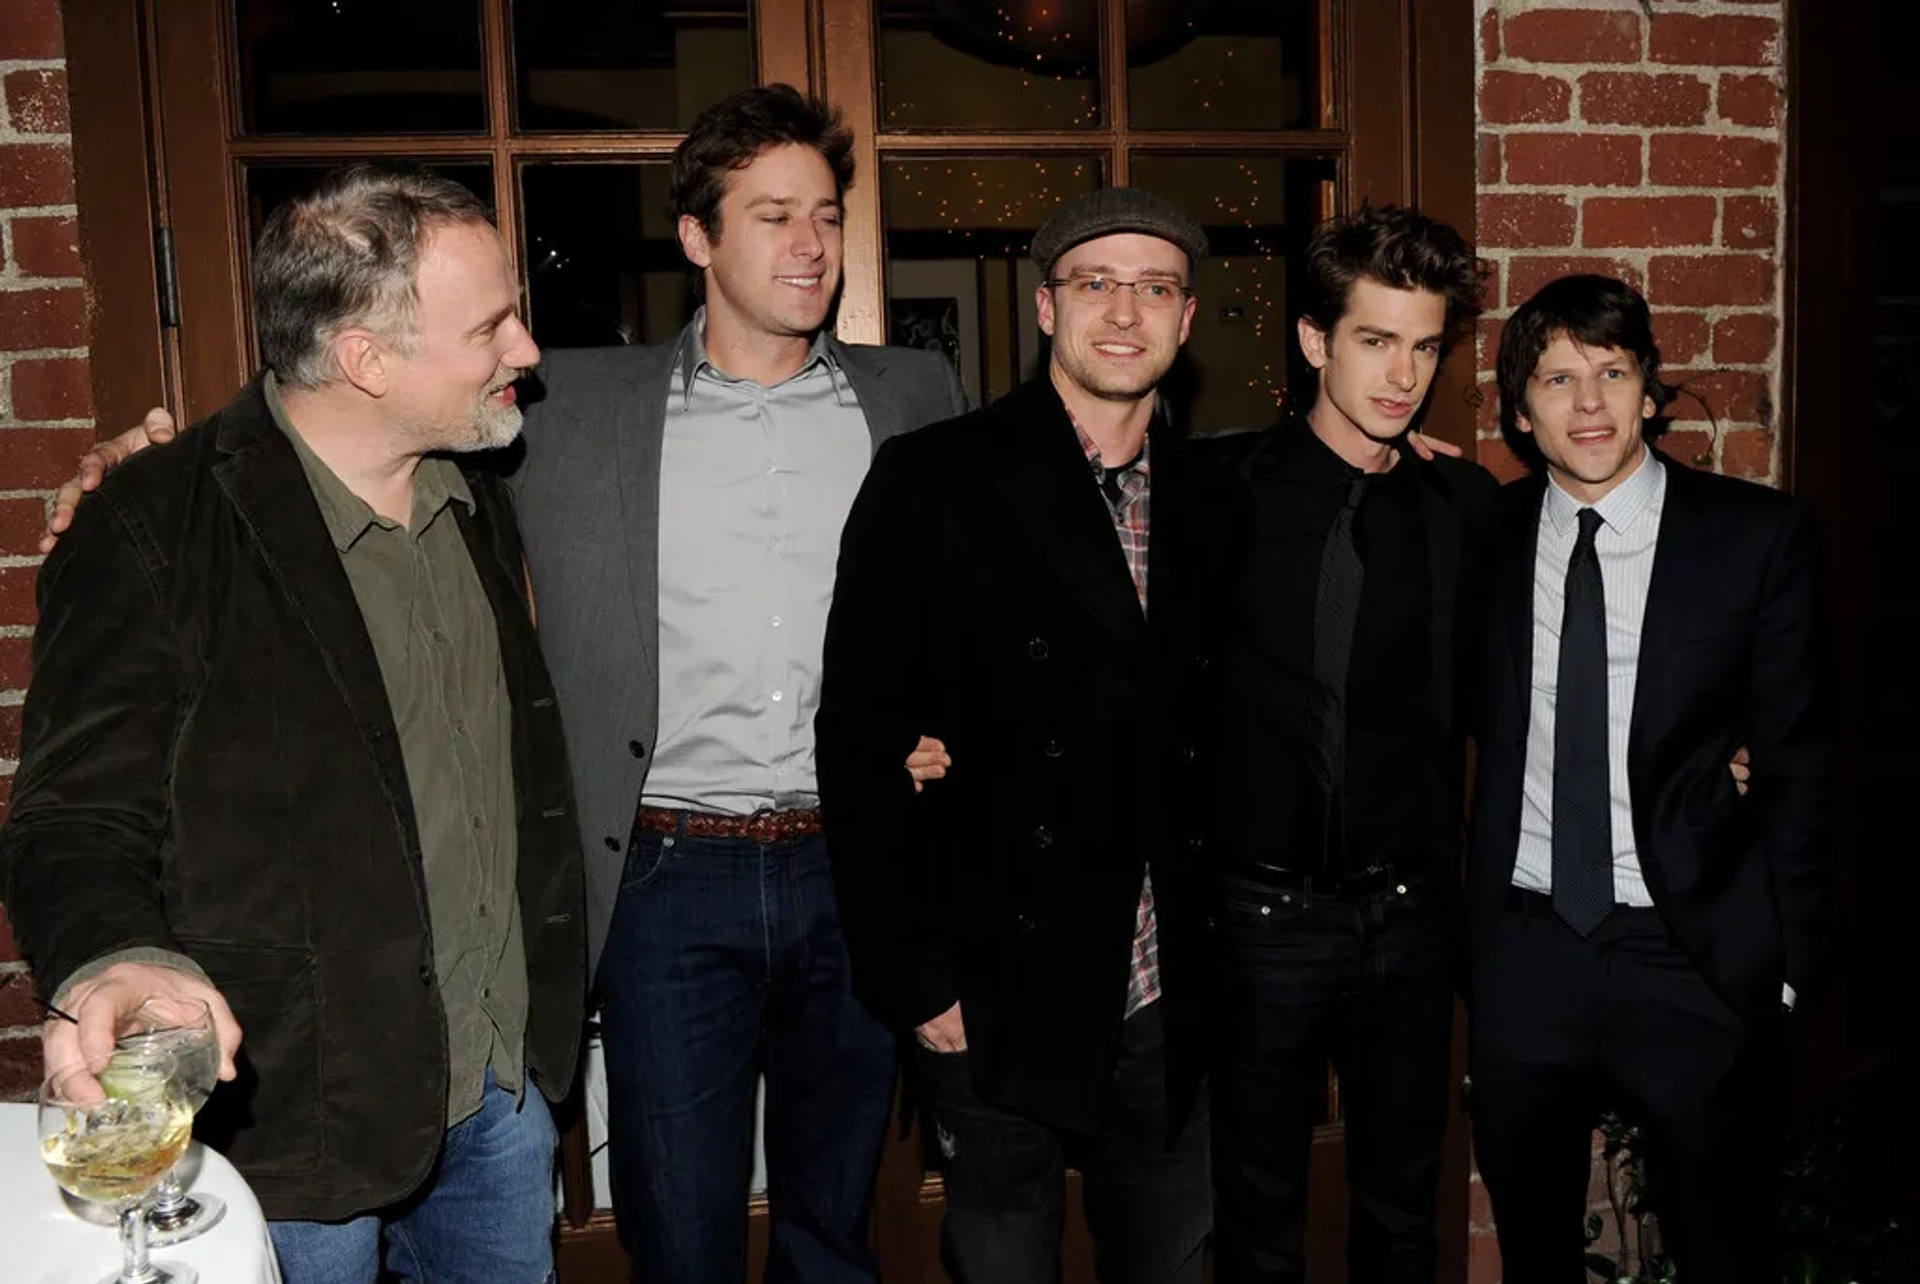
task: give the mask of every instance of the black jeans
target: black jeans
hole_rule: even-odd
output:
[[[1437,1258],[1434,1212],[1447,1101],[1453,995],[1443,912],[1428,886],[1402,883],[1364,896],[1264,893],[1252,888],[1229,888],[1214,911],[1224,967],[1219,1055],[1214,1070],[1215,1279],[1222,1284],[1305,1280],[1304,1235],[1312,1136],[1325,1113],[1327,1064],[1339,1072],[1350,1196],[1347,1278],[1355,1284],[1432,1284]]]
[[[1083,1206],[1095,1242],[1097,1274],[1103,1284],[1200,1284],[1209,1222],[1206,1103],[1203,1095],[1178,1139],[1168,1143],[1163,1022],[1157,1003],[1127,1020],[1112,1075],[1106,1116],[1097,1136],[1080,1138],[986,1104],[973,1093],[967,1054],[919,1051],[926,1100],[947,1185],[941,1247],[947,1269],[959,1284],[1055,1284],[1060,1279],[1066,1167],[1072,1161],[1083,1174]]]
[[[1785,1063],[1783,1022],[1743,1018],[1716,995],[1652,910],[1620,907],[1585,940],[1556,918],[1548,897],[1515,889],[1488,940],[1476,943],[1470,1011],[1472,1106],[1476,1153],[1496,1220],[1506,1278],[1520,1284],[1581,1284],[1592,1131],[1608,1108],[1642,1127],[1649,1193],[1664,1247],[1687,1284],[1745,1284],[1780,1277],[1775,1248],[1780,1107]]]

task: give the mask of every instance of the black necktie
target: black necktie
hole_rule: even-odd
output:
[[[1338,820],[1339,795],[1344,783],[1344,701],[1354,631],[1365,576],[1354,538],[1354,520],[1365,491],[1366,476],[1353,477],[1346,502],[1336,515],[1325,544],[1316,597],[1313,661],[1314,690],[1312,703],[1313,765],[1316,778],[1329,797],[1329,821]]]
[[[1580,530],[1568,565],[1559,655],[1555,714],[1552,832],[1552,900],[1555,911],[1575,932],[1587,937],[1613,908],[1611,805],[1608,738],[1607,639],[1603,583],[1594,540],[1602,519],[1595,509],[1585,507],[1576,514]]]

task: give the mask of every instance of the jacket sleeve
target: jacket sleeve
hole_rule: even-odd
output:
[[[34,672],[23,710],[22,745],[7,824],[0,834],[0,888],[21,945],[42,988],[49,989],[89,962],[125,949],[182,950],[168,924],[160,888],[161,859],[169,824],[170,766],[184,695],[177,642],[162,606],[164,567],[151,531],[106,493],[80,506],[73,525],[44,564],[38,582],[39,621],[33,644]]]
[[[1760,832],[1770,866],[1786,957],[1785,979],[1801,997],[1807,995],[1814,978],[1819,920],[1824,900],[1826,852],[1830,831],[1830,742],[1823,693],[1817,546],[1805,508],[1794,504],[1770,551],[1752,652],[1752,726],[1747,740],[1752,759],[1752,797],[1761,807]]]
[[[855,992],[879,1019],[908,1030],[944,1012],[959,997],[951,944],[927,846],[916,839],[925,817],[903,762],[922,733],[937,734],[924,685],[931,627],[929,519],[905,446],[912,435],[883,444],[850,512],[842,537],[833,601],[826,632],[820,705],[816,720],[816,758],[820,795],[842,924],[850,951]]]

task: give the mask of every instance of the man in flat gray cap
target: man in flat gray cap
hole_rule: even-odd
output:
[[[1234,527],[1208,516],[1221,499],[1168,438],[1156,388],[1190,332],[1193,268],[1207,250],[1203,230],[1169,202],[1139,189],[1106,189],[1060,208],[1033,238],[1038,325],[1052,340],[1047,369],[993,407],[890,440],[881,447],[847,519],[827,635],[816,737],[822,807],[857,995],[882,1019],[917,1040],[919,1074],[946,1178],[945,1260],[961,1284],[1051,1284],[1059,1277],[1066,1166],[1079,1168],[1103,1282],[1199,1282],[1210,1219],[1201,1030],[1194,785],[1207,771],[1203,740],[1183,720],[1200,698]],[[900,766],[923,730],[942,737],[954,766],[921,793]]]

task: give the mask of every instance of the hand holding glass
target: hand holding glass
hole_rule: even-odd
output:
[[[57,1184],[75,1197],[113,1204],[118,1215],[123,1261],[122,1269],[99,1284],[195,1284],[198,1274],[184,1265],[148,1261],[143,1199],[184,1153],[191,1136],[193,1113],[179,1087],[173,1057],[155,1060],[118,1052],[109,1062],[73,1065],[54,1070],[43,1083],[38,1098],[38,1125],[43,1159]]]
[[[154,997],[125,1019],[115,1052],[153,1062],[172,1056],[179,1088],[190,1112],[197,1113],[214,1090],[220,1063],[220,1049],[210,1008],[201,1000]],[[225,1203],[211,1195],[190,1196],[184,1191],[178,1164],[163,1176],[148,1214],[150,1245],[164,1247],[202,1235],[224,1216]]]

